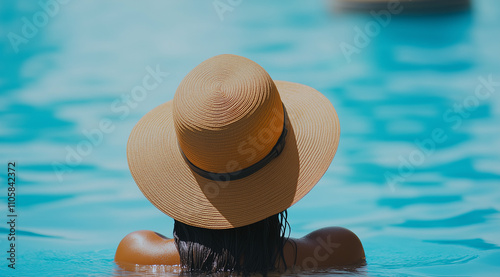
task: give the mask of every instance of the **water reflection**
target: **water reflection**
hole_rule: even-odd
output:
[[[0,46],[3,56],[0,66],[0,125],[2,158],[19,160],[22,227],[18,236],[24,246],[22,257],[24,265],[18,272],[28,277],[33,272],[52,272],[56,275],[85,274],[126,274],[114,268],[113,255],[119,240],[127,233],[141,228],[170,233],[173,222],[147,202],[133,182],[127,167],[125,145],[131,128],[147,110],[171,98],[182,76],[202,60],[219,53],[233,53],[257,60],[275,78],[308,84],[324,93],[334,104],[341,121],[342,137],[333,165],[316,188],[289,211],[294,237],[324,226],[340,225],[354,229],[365,245],[369,264],[354,271],[344,270],[330,271],[323,274],[412,275],[473,275],[478,268],[487,275],[498,271],[498,211],[500,172],[499,88],[460,118],[461,124],[444,116],[450,109],[456,117],[455,107],[473,95],[481,77],[500,80],[498,0],[476,1],[472,11],[438,16],[394,16],[361,46],[355,44],[357,29],[364,30],[368,22],[379,22],[371,15],[342,15],[330,13],[321,1],[290,1],[287,5],[266,1],[245,1],[220,22],[210,3],[148,4],[135,2],[109,3],[105,10],[98,1],[72,2],[16,55],[5,35],[0,38]],[[128,92],[142,76],[146,65],[164,64],[172,73],[171,78],[136,109],[126,121],[113,118],[109,106],[113,100]],[[60,183],[54,174],[52,162],[65,160],[65,146],[74,147],[83,139],[82,130],[95,127],[103,116],[116,121],[116,130]],[[387,183],[385,172],[398,174],[401,166],[409,161],[411,153],[420,149],[417,142],[429,139],[435,128],[441,128],[448,139],[440,143],[391,190]],[[36,2],[17,1],[1,3],[0,33],[21,28],[19,18],[32,16],[40,8]],[[361,47],[347,60],[339,45],[343,42]],[[2,227],[0,234],[9,232]]]

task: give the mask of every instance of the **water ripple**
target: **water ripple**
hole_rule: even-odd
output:
[[[494,244],[486,242],[482,239],[477,238],[475,239],[453,240],[425,240],[425,242],[437,243],[438,244],[449,245],[449,244],[453,245],[457,245],[469,247],[481,250],[485,250],[500,249],[500,246],[498,246]]]
[[[465,213],[460,215],[442,219],[422,220],[408,220],[403,223],[394,225],[395,226],[410,228],[443,228],[441,227],[449,228],[465,226],[487,222],[489,220],[488,216],[499,213],[496,209],[484,209],[480,210],[476,210]]]

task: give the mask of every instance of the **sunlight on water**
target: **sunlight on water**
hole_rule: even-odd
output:
[[[342,130],[340,146],[332,165],[315,189],[288,211],[293,236],[302,236],[317,228],[334,225],[346,227],[358,234],[365,247],[368,262],[365,266],[304,273],[299,275],[392,276],[494,276],[500,269],[500,139],[500,74],[499,1],[475,1],[472,11],[447,15],[395,17],[359,51],[347,56],[342,53],[341,43],[354,44],[356,30],[375,20],[369,15],[333,13],[325,1],[290,1],[286,4],[266,1],[245,1],[220,19],[211,2],[195,2],[71,1],[61,6],[58,12],[25,43],[18,44],[16,52],[8,37],[9,32],[22,33],[23,17],[31,19],[41,8],[36,0],[0,3],[0,46],[3,56],[0,66],[0,124],[2,163],[17,162],[17,230],[18,252],[15,272],[7,267],[7,224],[0,225],[2,258],[0,275],[45,276],[157,275],[167,270],[163,267],[124,269],[113,263],[114,252],[121,238],[135,230],[150,229],[172,237],[173,221],[151,205],[140,192],[129,173],[125,153],[128,136],[133,126],[147,111],[172,98],[180,81],[198,63],[216,54],[233,53],[253,59],[265,68],[274,79],[302,83],[316,88],[329,98],[339,114]],[[157,86],[139,101],[127,102],[131,92],[151,70],[164,72],[157,76]],[[90,145],[85,155],[77,155],[83,141]],[[3,215],[7,213],[6,201],[0,207]],[[6,184],[6,174],[0,174],[0,180]]]

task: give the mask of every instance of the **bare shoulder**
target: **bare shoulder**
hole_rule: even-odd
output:
[[[355,233],[343,227],[327,227],[312,232],[305,236],[299,239],[292,239],[284,248],[287,258],[287,264],[293,264],[294,260],[291,257],[296,255],[290,255],[291,252],[295,252],[295,243],[297,255],[295,265],[303,269],[327,268],[333,266],[341,266],[359,264],[365,261],[365,253],[361,242]]]
[[[169,239],[158,233],[152,231],[142,230],[133,232],[124,237],[119,244],[115,256],[115,262],[144,265],[176,265],[180,264],[180,258],[173,239]]]

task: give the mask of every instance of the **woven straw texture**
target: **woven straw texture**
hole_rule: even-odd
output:
[[[177,220],[192,226],[213,229],[226,229],[248,225],[285,210],[306,195],[320,179],[329,167],[338,146],[340,131],[337,114],[328,99],[313,88],[300,84],[282,81],[273,81],[264,69],[249,59],[234,55],[220,55],[205,61],[192,70],[179,85],[173,100],[160,105],[145,115],[132,130],[127,147],[127,156],[130,170],[135,181],[148,200],[164,213]],[[287,129],[286,144],[282,153],[263,168],[247,177],[231,181],[206,179],[196,174],[187,163],[182,153],[196,166],[207,171],[219,173],[234,172],[256,163],[268,154],[276,143],[282,131],[284,116],[287,117]]]

